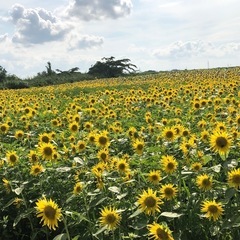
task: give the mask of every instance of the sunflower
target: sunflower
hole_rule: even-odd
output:
[[[9,125],[6,123],[4,123],[0,125],[0,132],[4,134],[6,134],[7,133],[9,129]]]
[[[106,131],[104,131],[96,135],[95,142],[97,146],[105,148],[109,146],[110,144],[110,142],[108,136],[108,132]]]
[[[162,198],[167,199],[165,200],[170,200],[174,198],[176,195],[178,191],[176,187],[175,188],[173,184],[165,184],[161,186],[160,191]]]
[[[151,189],[149,187],[147,191],[144,190],[143,192],[139,197],[137,201],[140,206],[141,211],[146,213],[148,215],[154,214],[156,212],[154,211],[160,212],[160,208],[159,206],[162,202],[160,198],[156,196],[156,191],[154,191]]]
[[[230,187],[235,187],[233,188],[239,189],[240,187],[240,168],[236,169],[234,169],[229,172],[228,173],[228,183]]]
[[[82,190],[83,186],[81,182],[77,182],[74,186],[73,192],[75,195],[79,194]]]
[[[97,154],[97,156],[100,161],[107,162],[109,158],[109,153],[108,149],[102,148],[104,149],[100,149]]]
[[[44,160],[52,160],[54,159],[54,155],[56,152],[54,145],[50,143],[44,143],[44,142],[40,144],[38,150],[39,150],[39,154],[41,155]]]
[[[224,155],[228,153],[230,149],[231,144],[231,140],[227,133],[228,132],[222,131],[215,131],[210,137],[210,145],[213,150],[213,151],[217,152],[221,155]]]
[[[116,168],[118,171],[123,173],[123,172],[125,173],[129,171],[129,165],[126,159],[118,159],[120,160],[116,161]]]
[[[172,233],[168,227],[164,224],[159,224],[155,222],[152,223],[154,224],[148,224],[147,227],[149,231],[149,233],[148,235],[155,240],[174,240],[173,236],[172,238]]]
[[[73,122],[69,124],[69,130],[72,132],[70,133],[74,133],[73,134],[78,132],[79,128],[79,126],[78,122],[74,122],[76,121]]]
[[[43,134],[39,134],[39,138],[40,144],[44,142],[45,143],[49,143],[52,139],[50,135],[51,134],[45,133],[41,133]]]
[[[199,188],[200,189],[204,191],[210,190],[212,187],[212,177],[206,174],[202,174],[202,175],[197,176],[196,181],[196,183]]]
[[[106,164],[103,162],[99,162],[99,163],[93,166],[91,170],[93,174],[97,176],[101,176],[103,172],[106,168]]]
[[[40,174],[40,173],[44,171],[44,169],[42,165],[40,164],[36,164],[32,166],[30,172],[31,175],[36,176]]]
[[[101,210],[100,215],[101,215],[99,219],[100,223],[100,225],[105,226],[110,230],[112,230],[112,231],[116,229],[120,223],[121,219],[121,217],[117,210],[113,207],[105,207]]]
[[[191,164],[191,169],[196,172],[200,171],[202,168],[202,164],[200,162],[196,162]]]
[[[24,134],[24,131],[20,130],[17,130],[14,135],[16,139],[20,139],[23,138]]]
[[[81,152],[85,150],[86,146],[86,145],[85,141],[80,140],[80,141],[77,142],[77,147],[76,145],[78,152]]]
[[[215,221],[217,221],[222,215],[224,210],[223,209],[222,203],[218,203],[214,200],[212,201],[206,200],[202,202],[201,212],[206,213],[205,216],[209,219]]]
[[[166,127],[163,129],[162,136],[166,141],[167,141],[171,142],[175,140],[177,136],[176,130],[175,127]]]
[[[31,149],[28,155],[29,160],[33,163],[36,163],[38,160],[38,156],[36,151],[32,150]]]
[[[7,162],[8,160],[9,164],[13,166],[14,165],[17,163],[19,157],[18,156],[16,152],[14,151],[8,151],[6,154]]]
[[[10,193],[11,192],[11,188],[10,181],[5,178],[2,179],[3,183],[3,184],[7,193]]]
[[[132,145],[135,150],[137,154],[141,155],[143,153],[143,149],[145,144],[143,140],[137,139],[132,143]]]
[[[160,163],[161,163],[163,169],[166,173],[171,174],[177,169],[178,164],[175,158],[173,157],[175,156],[167,155],[166,156],[162,156]]]
[[[47,201],[46,197],[41,198],[43,199],[38,199],[37,203],[36,201],[36,205],[35,209],[37,210],[37,217],[41,217],[41,221],[39,222],[43,222],[43,226],[47,225],[50,230],[52,230],[50,229],[56,230],[56,227],[58,227],[58,221],[61,221],[62,214],[61,212],[61,208],[58,207],[58,206],[52,199],[48,200]]]
[[[148,179],[151,183],[156,184],[158,184],[159,183],[161,179],[161,175],[159,170],[151,170],[148,174]]]

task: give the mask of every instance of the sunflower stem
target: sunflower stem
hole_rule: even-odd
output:
[[[63,215],[63,220],[64,226],[66,231],[67,237],[68,240],[71,240],[68,228],[66,219]]]

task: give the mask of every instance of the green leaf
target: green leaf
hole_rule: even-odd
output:
[[[115,186],[111,186],[113,187],[109,187],[108,190],[110,190],[112,192],[120,194],[120,188],[119,188]]]
[[[17,195],[20,195],[24,188],[24,185],[21,185],[21,186],[13,190]]]
[[[212,156],[210,155],[206,155],[202,157],[203,161],[204,161],[204,165],[205,165],[212,160]]]
[[[141,209],[137,209],[134,213],[129,216],[129,218],[133,218],[137,216],[142,213],[142,210]]]
[[[184,214],[180,214],[172,212],[163,212],[159,215],[164,216],[170,218],[177,218],[183,215]]]
[[[73,238],[71,239],[74,240],[78,240],[80,236],[81,235],[78,235]]]
[[[214,172],[219,173],[221,169],[221,164],[217,164],[219,165],[216,165],[210,168],[214,171]]]
[[[16,198],[11,199],[3,208],[4,209],[8,207],[14,203],[15,199]]]
[[[68,238],[67,234],[65,233],[61,234],[60,234],[56,236],[55,236],[53,240],[67,240]]]
[[[26,212],[22,213],[16,217],[13,223],[13,227],[14,227],[19,223],[21,219],[27,218],[34,210],[32,207],[30,210],[29,208]]]
[[[105,226],[103,227],[97,231],[97,232],[93,234],[94,237],[98,237],[97,236],[98,235],[107,229],[107,226]],[[98,238],[98,239],[99,239],[100,238]]]

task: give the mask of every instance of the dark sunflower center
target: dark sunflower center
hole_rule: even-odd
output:
[[[174,192],[172,188],[166,188],[165,191],[164,191],[167,196],[171,196],[175,193]]]
[[[216,145],[221,148],[223,148],[227,146],[227,142],[228,143],[226,138],[224,137],[218,137],[216,140]]]
[[[83,144],[79,144],[79,149],[84,149],[85,147],[85,145]]]
[[[4,132],[5,132],[7,128],[5,127],[7,126],[1,126],[1,131]]]
[[[174,164],[171,162],[170,161],[167,165],[167,168],[170,170],[174,169]]]
[[[207,178],[208,179],[203,179],[202,184],[202,185],[206,186],[210,186],[211,185],[211,181]]]
[[[233,183],[238,184],[240,184],[240,175],[234,175],[232,178]]]
[[[34,174],[35,172],[36,174],[40,172],[40,168],[38,167],[37,166],[34,170]]]
[[[187,136],[188,135],[188,131],[184,130],[186,131],[183,131],[183,136]]]
[[[217,213],[218,211],[218,207],[214,205],[210,205],[208,208],[208,211],[213,214]]]
[[[143,145],[142,144],[138,144],[137,147],[138,150],[142,150],[143,149]]]
[[[47,156],[51,156],[53,152],[52,148],[50,147],[45,147],[44,150],[44,154]]]
[[[158,239],[163,240],[167,240],[168,239],[168,235],[163,229],[159,228],[158,228],[156,232],[156,234],[158,237]]]
[[[17,159],[15,155],[10,155],[9,160],[10,158],[10,162],[14,163],[15,161],[16,163]]]
[[[101,153],[101,158],[102,160],[106,160],[107,158],[107,154],[105,153]]]
[[[125,171],[126,165],[124,163],[120,163],[118,167],[119,169],[123,171],[124,169]]]
[[[112,224],[116,222],[116,216],[114,214],[110,213],[106,216],[106,221],[108,224]]]
[[[77,131],[78,128],[77,125],[72,125],[71,129],[73,130],[71,131]]]
[[[42,142],[48,143],[49,141],[49,137],[47,136],[43,136],[42,138]]]
[[[152,208],[156,206],[156,199],[151,196],[147,197],[146,196],[146,200],[145,198],[144,203],[147,207]]]
[[[103,136],[100,136],[99,139],[99,143],[103,145],[106,145],[107,141],[107,138]]]
[[[173,132],[172,131],[168,131],[167,133],[166,131],[166,137],[168,138],[172,138],[173,136]]]
[[[158,176],[155,174],[156,175],[152,175],[151,178],[154,182],[155,181],[158,180]]]
[[[46,217],[47,218],[51,220],[54,220],[56,215],[56,211],[53,207],[49,206],[46,206],[44,209],[44,213]]]

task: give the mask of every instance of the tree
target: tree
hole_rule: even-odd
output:
[[[107,58],[105,57],[101,59],[103,61],[97,61],[93,66],[89,68],[88,74],[93,75],[99,77],[103,77],[108,78],[121,76],[127,73],[135,72],[137,67],[136,65],[130,63],[130,59],[124,59],[116,60],[114,59],[116,58],[112,57]]]
[[[47,62],[47,66],[46,67],[47,71],[47,75],[53,75],[51,74],[56,73],[52,70],[51,63],[49,62]]]
[[[4,82],[5,78],[6,80],[7,75],[7,71],[5,69],[5,67],[4,69],[1,65],[0,68],[0,82]]]

